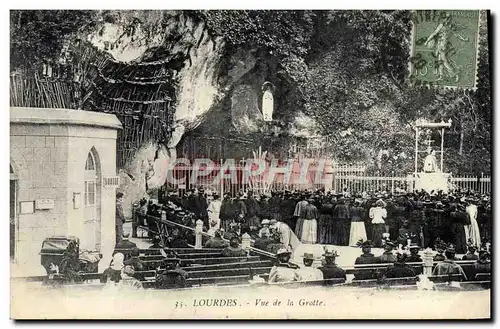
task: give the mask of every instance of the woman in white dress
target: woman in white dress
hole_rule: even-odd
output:
[[[369,217],[373,220],[371,221],[373,228],[372,241],[374,246],[379,248],[382,247],[382,236],[385,231],[385,219],[387,216],[387,212],[385,208],[385,204],[382,200],[378,200],[375,205],[375,207],[370,208]]]
[[[210,232],[214,232],[220,229],[220,211],[222,204],[220,200],[219,195],[215,194],[214,193],[213,198],[213,199],[210,203],[207,209],[208,214],[209,218],[209,223],[210,227],[209,230]]]
[[[355,201],[355,202],[350,212],[351,218],[351,222],[349,242],[349,246],[357,247],[358,240],[366,241],[367,239],[365,224],[363,220],[363,216],[365,211],[363,207],[361,207],[359,201]]]
[[[317,222],[318,212],[316,207],[312,204],[313,200],[310,200],[305,208],[304,220],[303,221],[300,239],[302,243],[309,244],[313,244],[317,243]]]
[[[479,228],[477,220],[477,212],[478,214],[477,206],[473,204],[469,201],[468,203],[469,203],[467,207],[466,206],[466,211],[469,215],[471,225],[466,225],[465,228],[468,238],[467,242],[469,239],[472,240],[472,244],[479,250],[481,246],[481,240]]]

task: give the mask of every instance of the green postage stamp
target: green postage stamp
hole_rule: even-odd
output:
[[[415,85],[438,86],[455,88],[474,89],[476,84],[479,27],[480,21],[480,10],[418,10],[413,12],[412,17],[413,27],[411,56],[410,61],[410,82]]]

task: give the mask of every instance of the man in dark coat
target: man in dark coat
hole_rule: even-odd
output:
[[[259,229],[260,229],[260,218],[259,220],[260,212],[260,208],[258,203],[256,199],[255,199],[252,191],[250,191],[249,190],[247,199],[245,201],[247,212],[246,216],[245,225],[246,226],[242,227],[242,232],[244,233],[249,231],[251,227],[254,227],[254,230]]]
[[[204,222],[204,226],[208,228],[209,227],[208,216],[208,209],[207,211],[208,206],[207,201],[204,194],[204,189],[199,189],[198,193],[194,199],[195,203],[195,213],[197,218],[202,220]]]
[[[240,192],[238,197],[238,201],[235,202],[235,208],[236,222],[241,224],[239,225],[242,226],[246,226],[245,224],[245,220],[247,216],[247,207],[245,202],[245,198],[244,194]]]
[[[465,229],[464,225],[470,225],[471,223],[469,215],[461,205],[454,205],[451,210],[449,217],[450,217],[451,223],[450,229],[453,236],[453,243],[458,253],[466,253],[467,244],[466,237]]]
[[[345,246],[349,244],[350,223],[350,212],[348,207],[345,202],[345,199],[341,198],[333,210],[334,230],[334,234],[335,240],[332,244]]]
[[[367,240],[361,244],[362,251],[362,255],[356,258],[355,264],[380,264],[380,259],[372,254],[371,251],[372,246],[371,241]],[[354,275],[355,280],[366,280],[376,278],[376,270],[358,270]]]
[[[115,246],[115,250],[113,253],[113,255],[119,252],[123,254],[124,255],[124,259],[127,260],[132,254],[135,250],[138,250],[137,245],[133,242],[129,240],[129,235],[128,233],[124,233],[122,237],[122,240]]]
[[[328,252],[330,251],[325,250],[325,254],[323,255],[325,258],[325,265],[318,268],[322,271],[325,285],[330,285],[336,283],[343,283],[341,282],[334,282],[337,280],[327,280],[330,279],[340,279],[346,280],[346,272],[335,264],[335,260],[338,255],[336,251]]]
[[[259,217],[262,218],[270,218],[270,206],[269,201],[267,196],[263,194],[263,196],[262,194],[258,203],[260,211]]]
[[[273,219],[278,220],[282,218],[282,215],[280,211],[280,205],[282,201],[279,197],[277,193],[273,191],[272,193],[271,191],[271,197],[268,202],[269,206],[269,211],[270,219]]]
[[[294,200],[290,191],[286,191],[284,196],[284,200],[280,203],[280,212],[283,219],[286,224],[293,230],[296,228],[296,225],[298,217],[295,217],[294,214],[297,202],[298,201]]]
[[[116,195],[116,199],[115,230],[115,242],[117,246],[121,241],[123,236],[123,225],[125,222],[125,216],[123,210],[122,203],[124,194],[122,192],[118,192]]]
[[[235,218],[233,207],[230,194],[226,193],[223,200],[222,199],[222,203],[220,211],[220,215],[219,217],[221,221],[221,223],[220,227],[224,229],[224,230],[228,230],[229,229],[229,225]]]

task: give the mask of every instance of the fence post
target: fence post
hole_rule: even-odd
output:
[[[242,237],[242,243],[241,248],[247,251],[248,251],[250,247],[251,238],[249,234],[248,233],[244,233]]]
[[[220,162],[219,172],[216,177],[218,177],[220,173],[221,180],[219,181],[220,187],[220,198],[222,201],[224,194],[224,179],[222,178],[224,173],[221,173],[221,172],[223,165],[223,160],[221,157]]]
[[[483,172],[481,172],[480,185],[479,183],[480,187],[480,193],[483,194],[485,193],[485,189],[484,186],[485,188],[484,180],[484,176]]]
[[[432,276],[433,258],[433,253],[431,249],[429,248],[427,248],[423,253],[423,263],[424,261],[423,270],[423,274],[428,277],[431,276]]]
[[[391,194],[394,194],[394,171],[392,171],[391,184]]]
[[[202,236],[203,226],[203,222],[202,220],[198,220],[196,221],[195,234],[195,249],[202,249]]]

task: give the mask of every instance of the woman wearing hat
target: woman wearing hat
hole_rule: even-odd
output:
[[[371,219],[373,234],[372,232],[373,245],[376,247],[382,247],[382,235],[385,231],[385,218],[387,217],[387,213],[384,202],[381,200],[377,200],[374,207],[371,208],[369,214]]]
[[[467,233],[468,237],[472,242],[472,243],[477,249],[480,248],[481,244],[481,239],[478,222],[477,223],[478,207],[469,199],[467,202],[466,212],[469,216],[469,217],[471,224],[464,227],[468,231]]]
[[[298,267],[295,265],[288,263],[291,257],[291,253],[287,248],[282,248],[277,251],[276,255],[278,262],[275,266],[273,266],[270,272],[269,276],[268,283],[291,282],[295,280],[295,271]]]
[[[207,210],[209,219],[209,230],[211,230],[211,232],[215,232],[216,230],[220,229],[220,212],[222,204],[221,202],[218,194],[213,194],[213,199],[210,203]]]
[[[323,277],[325,285],[331,285],[335,281],[327,279],[342,279],[346,280],[346,272],[335,264],[335,259],[339,256],[336,251],[328,251],[325,246],[325,254],[323,255],[325,258],[325,264],[318,269],[323,273]]]
[[[366,240],[368,241],[361,242],[360,245],[362,249],[362,255],[356,258],[355,264],[380,264],[380,259],[374,256],[371,252],[372,244],[370,240]],[[372,270],[358,270],[354,275],[355,280],[365,280],[375,278],[376,271]]]

